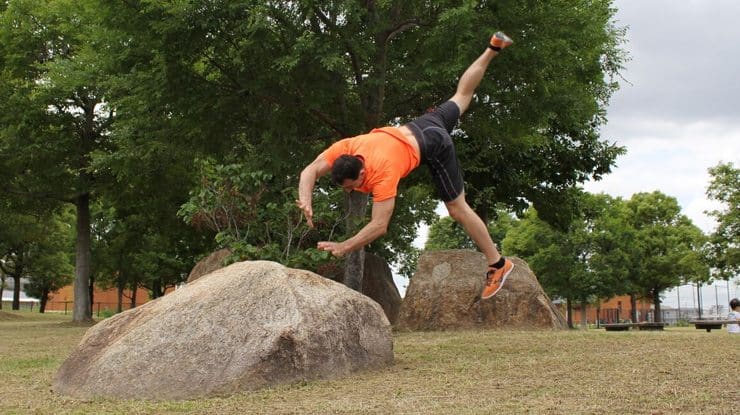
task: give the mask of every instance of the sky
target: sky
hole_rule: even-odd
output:
[[[710,179],[707,169],[721,162],[732,162],[740,168],[740,23],[740,0],[615,0],[615,26],[627,28],[625,48],[630,58],[621,74],[620,89],[611,98],[607,111],[608,122],[601,130],[602,139],[626,147],[628,153],[619,158],[611,173],[599,181],[586,183],[584,190],[629,198],[635,193],[658,190],[677,199],[684,213],[704,232],[711,233],[716,223],[703,211],[717,207],[704,195]],[[726,305],[728,295],[732,298],[740,295],[739,284],[735,281],[704,288],[702,298],[705,305]],[[679,295],[682,308],[695,303],[696,289],[685,285],[678,294],[673,290],[664,294],[664,305],[677,307]],[[398,280],[399,289],[403,290],[409,281]],[[423,245],[425,231],[416,242]]]
[[[607,114],[608,122],[602,130],[602,138],[615,142],[627,148],[627,154],[619,158],[613,172],[600,181],[587,183],[585,189],[593,193],[603,192],[626,198],[637,192],[658,190],[677,199],[684,213],[706,233],[712,232],[717,224],[703,212],[718,207],[704,195],[711,178],[706,170],[722,162],[732,162],[740,168],[740,57],[738,53],[740,0],[618,0],[613,3],[617,9],[615,25],[627,28],[625,46],[631,58],[622,74],[621,89],[611,98]],[[726,307],[727,299],[740,296],[737,279],[729,284],[723,281],[702,290],[702,301],[706,306],[719,304]],[[664,304],[677,308],[680,297],[681,307],[692,307],[697,290],[685,285],[678,294],[675,289],[664,294]]]
[[[659,190],[678,199],[684,213],[706,233],[714,229],[714,221],[702,212],[714,206],[704,195],[710,179],[707,169],[721,162],[733,162],[740,167],[740,57],[737,51],[737,43],[740,39],[740,26],[736,23],[740,14],[740,0],[617,0],[614,4],[617,10],[615,25],[628,28],[625,47],[631,58],[622,74],[621,87],[611,99],[607,113],[608,123],[602,128],[602,138],[626,147],[627,154],[619,158],[613,172],[600,181],[587,183],[585,189],[591,192],[602,192],[627,198],[636,192]]]

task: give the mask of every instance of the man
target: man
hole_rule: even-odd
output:
[[[481,298],[489,298],[498,292],[513,269],[513,263],[500,255],[484,223],[466,202],[461,171],[450,134],[462,113],[467,110],[477,87],[480,83],[490,62],[500,51],[514,42],[501,31],[492,36],[488,47],[463,74],[458,83],[456,93],[447,101],[432,111],[399,128],[391,127],[376,129],[367,134],[341,140],[332,145],[303,170],[300,177],[298,207],[302,209],[309,226],[313,227],[312,218],[312,192],[317,179],[331,171],[332,180],[348,192],[355,190],[373,194],[371,221],[354,236],[342,242],[323,241],[318,243],[318,248],[329,252],[338,257],[361,248],[386,233],[393,212],[398,182],[422,163],[428,166],[438,194],[444,203],[451,217],[461,224],[485,256],[489,265],[486,275],[486,282]]]

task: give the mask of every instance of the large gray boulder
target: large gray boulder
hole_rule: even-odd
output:
[[[393,274],[386,260],[371,253],[365,253],[364,269],[361,292],[378,303],[384,311],[391,324],[396,324],[402,299],[393,279]],[[205,275],[224,267],[224,264],[232,254],[231,248],[223,248],[212,253],[198,262],[190,272],[186,283],[190,283]],[[343,277],[342,269],[335,264],[332,264],[316,272],[339,283]]]
[[[417,330],[438,330],[476,328],[512,328],[516,329],[531,328],[566,329],[567,324],[563,316],[554,306],[540,285],[536,277],[525,262],[518,258],[510,258],[516,266],[502,288],[494,297],[484,300],[480,298],[487,268],[484,256],[478,252],[463,250],[445,250],[441,251],[426,251],[420,257],[417,271],[411,279],[401,309],[397,326],[402,329]]]
[[[300,380],[339,378],[361,370],[380,368],[393,363],[391,327],[380,306],[366,297],[337,283],[307,271],[287,268],[271,261],[238,262],[221,269],[156,300],[103,321],[89,329],[78,346],[58,370],[53,387],[56,392],[80,398],[104,397],[146,399],[187,399],[226,394]]]

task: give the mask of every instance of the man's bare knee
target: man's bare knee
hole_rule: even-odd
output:
[[[457,222],[460,222],[464,220],[468,214],[470,209],[463,195],[461,195],[452,201],[446,203],[446,207],[450,216]]]

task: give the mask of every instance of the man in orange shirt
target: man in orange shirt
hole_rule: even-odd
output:
[[[465,197],[462,173],[458,163],[453,142],[450,135],[460,116],[469,106],[475,90],[480,83],[491,60],[504,48],[514,42],[501,31],[492,36],[488,47],[463,74],[458,83],[456,93],[433,111],[419,117],[404,126],[375,129],[367,134],[341,140],[333,144],[303,170],[300,177],[298,206],[306,217],[308,225],[312,227],[312,192],[318,178],[331,172],[332,180],[348,192],[355,190],[373,194],[371,221],[354,236],[342,242],[323,241],[318,243],[318,248],[329,252],[338,257],[363,247],[386,233],[393,212],[398,182],[420,164],[426,164],[430,171],[438,194],[446,206],[451,217],[461,224],[486,257],[489,265],[481,298],[489,298],[498,292],[513,268],[513,263],[500,255],[484,223],[468,204]]]

